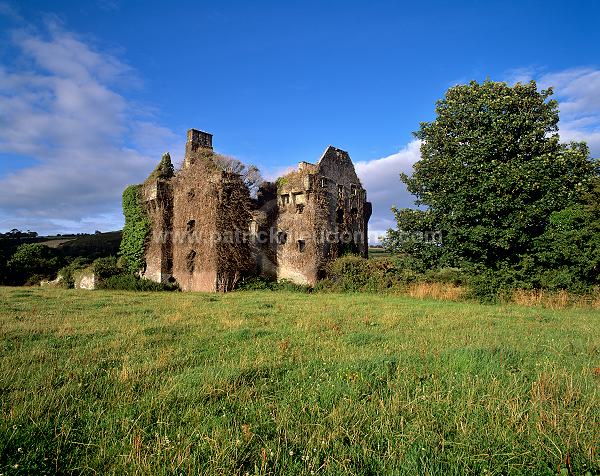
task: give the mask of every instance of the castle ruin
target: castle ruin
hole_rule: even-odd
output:
[[[296,170],[278,179],[275,183],[263,182],[253,197],[248,184],[236,168],[227,166],[227,160],[213,151],[211,134],[191,128],[188,132],[183,166],[175,174],[162,172],[172,168],[168,154],[141,187],[141,195],[151,223],[151,233],[146,246],[144,277],[159,282],[177,282],[183,291],[229,291],[243,276],[258,275],[312,285],[324,276],[327,263],[348,251],[367,257],[368,251],[367,225],[372,210],[348,153],[330,145],[316,164],[301,162]]]

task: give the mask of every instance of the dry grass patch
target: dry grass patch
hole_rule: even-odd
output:
[[[458,301],[462,299],[466,296],[466,290],[464,287],[455,285],[450,283],[431,282],[420,282],[409,286],[406,293],[411,297],[421,299],[429,299],[455,301]]]
[[[571,294],[563,290],[553,293],[541,290],[518,290],[512,293],[510,301],[516,304],[527,306],[539,306],[551,309],[582,308],[600,309],[600,296],[594,295],[589,295],[579,296]]]

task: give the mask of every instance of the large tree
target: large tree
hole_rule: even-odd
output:
[[[510,86],[505,83],[487,81],[451,87],[443,99],[437,102],[435,121],[422,123],[416,135],[421,141],[421,159],[415,164],[412,176],[400,175],[419,205],[428,207],[423,223],[441,230],[443,244],[437,254],[445,264],[459,265],[472,264],[493,268],[517,265],[522,258],[533,252],[535,239],[544,234],[552,214],[582,201],[597,172],[584,143],[560,144],[557,126],[559,119],[557,102],[551,99],[552,89],[539,91],[535,82]],[[411,213],[407,210],[395,210],[399,225],[406,224],[405,216]]]

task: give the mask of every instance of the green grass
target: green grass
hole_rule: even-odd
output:
[[[0,473],[7,474],[320,474],[600,474],[600,312],[582,309],[562,310],[413,300],[405,297],[367,294],[308,294],[262,291],[225,294],[113,292],[28,288],[0,288]]]
[[[386,258],[393,257],[393,254],[383,248],[378,248],[370,247],[368,251],[369,255],[369,258],[377,259],[378,258]]]

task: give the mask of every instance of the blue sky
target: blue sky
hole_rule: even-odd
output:
[[[265,176],[274,177],[301,160],[316,161],[329,143],[350,152],[375,209],[372,221],[373,239],[392,224],[390,205],[411,206],[411,199],[397,177],[418,159],[418,145],[411,135],[422,121],[432,120],[435,103],[451,85],[486,78],[511,82],[535,79],[543,86],[553,85],[561,105],[561,138],[587,140],[594,156],[600,156],[600,28],[600,4],[593,2],[419,2],[168,2],[103,0],[84,2],[0,1],[0,232],[14,227],[49,232],[109,230],[121,227],[120,194],[125,184],[141,182],[166,150],[181,161],[186,129],[193,127],[212,132],[216,150],[260,167]]]

